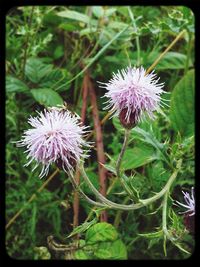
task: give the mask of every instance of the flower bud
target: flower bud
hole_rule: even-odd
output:
[[[126,116],[128,111],[128,108],[123,108],[125,109],[122,109],[119,115],[119,118],[121,123],[124,128],[130,129],[136,126],[136,125],[138,121],[138,112],[136,110],[131,112],[129,117],[127,120]]]

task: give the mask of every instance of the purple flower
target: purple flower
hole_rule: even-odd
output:
[[[182,192],[184,196],[185,204],[178,202],[180,201],[176,201],[174,202],[180,205],[178,206],[181,206],[187,209],[185,210],[187,211],[181,212],[179,213],[183,213],[181,214],[186,213],[189,215],[187,216],[193,216],[195,213],[195,205],[194,192],[194,188],[192,187],[191,191],[191,195],[187,192],[182,191]]]
[[[104,96],[108,98],[107,105],[104,109],[111,109],[111,113],[113,113],[113,116],[119,116],[121,123],[127,128],[131,128],[136,125],[138,121],[140,121],[143,116],[143,114],[147,114],[151,119],[154,119],[153,111],[158,111],[161,100],[160,94],[163,93],[162,87],[164,86],[163,83],[158,84],[158,80],[159,80],[153,72],[145,75],[146,71],[143,67],[137,68],[128,67],[125,69],[123,69],[116,74],[113,73],[112,79],[107,83],[101,83],[103,87],[108,89]]]
[[[27,159],[31,160],[23,166],[28,166],[34,159],[36,162],[36,164],[32,171],[40,164],[44,165],[43,166],[39,177],[43,178],[42,177],[48,174],[49,168],[54,161],[58,167],[62,167],[65,171],[69,171],[73,169],[74,165],[83,157],[88,157],[84,153],[83,146],[90,146],[85,140],[84,142],[83,136],[87,131],[84,130],[88,127],[81,125],[80,118],[78,115],[74,115],[68,111],[63,109],[55,108],[49,108],[49,110],[44,110],[44,112],[37,112],[38,116],[29,118],[28,123],[33,127],[25,131],[22,137],[22,140],[17,142],[17,146],[21,147],[25,146],[28,149],[24,152],[28,152]]]

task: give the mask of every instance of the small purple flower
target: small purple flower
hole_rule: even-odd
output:
[[[109,100],[105,102],[109,104],[104,109],[111,109],[111,113],[113,113],[113,116],[119,116],[119,118],[124,127],[129,128],[133,127],[140,121],[143,116],[143,114],[147,114],[151,119],[154,119],[153,111],[158,111],[161,100],[162,101],[160,96],[163,92],[162,87],[164,86],[163,83],[158,84],[158,80],[159,80],[153,72],[145,75],[146,71],[143,67],[138,68],[132,67],[128,67],[125,69],[123,69],[116,74],[113,73],[112,79],[107,83],[101,83],[101,87],[108,89],[104,96]]]
[[[39,177],[43,178],[42,177],[48,174],[49,168],[54,161],[58,167],[62,168],[66,171],[72,170],[76,163],[81,160],[82,157],[88,157],[84,153],[83,146],[91,146],[83,139],[83,135],[88,131],[84,130],[88,127],[81,125],[80,118],[78,115],[74,115],[67,110],[56,108],[49,108],[49,110],[44,110],[44,112],[37,112],[38,116],[29,118],[28,123],[34,128],[24,131],[22,138],[22,140],[17,142],[17,146],[21,147],[25,146],[28,149],[24,152],[28,152],[27,158],[31,160],[23,166],[28,166],[34,159],[36,162],[36,164],[32,171],[40,164],[44,165],[43,166]]]
[[[188,216],[192,216],[195,215],[195,204],[194,193],[194,189],[192,186],[191,191],[191,195],[187,192],[182,191],[183,195],[184,195],[184,199],[186,204],[180,203],[179,201],[175,201],[175,203],[179,204],[179,206],[181,206],[187,209],[186,211],[180,212],[180,214],[186,214],[187,212]]]

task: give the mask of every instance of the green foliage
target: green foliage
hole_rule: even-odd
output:
[[[6,88],[8,93],[19,92],[27,92],[29,89],[25,83],[16,78],[11,76],[7,76],[6,79]]]
[[[110,224],[104,222],[102,223],[98,223],[94,225],[90,226],[86,233],[85,237],[85,241],[83,247],[76,251],[75,254],[75,259],[107,259],[120,260],[127,259],[127,252],[126,247],[120,238],[115,228]]]
[[[183,135],[192,135],[194,132],[194,70],[190,70],[176,85],[173,91],[171,98],[171,105],[170,109],[171,121],[174,128],[179,131]]]
[[[51,89],[39,88],[35,89],[32,89],[31,92],[34,98],[38,103],[47,107],[49,106],[53,106],[62,105],[63,103],[63,101],[59,94]]]
[[[47,237],[53,235],[62,241],[73,239],[72,246],[76,235],[80,237],[78,249],[72,255],[76,259],[183,259],[193,252],[194,246],[194,237],[185,229],[183,217],[170,199],[182,201],[181,189],[188,191],[194,183],[194,16],[191,10],[184,6],[129,6],[53,6],[25,6],[11,9],[6,15],[6,223],[20,210],[24,210],[6,230],[6,248],[9,255],[16,259],[56,259],[64,258],[59,254],[48,250]],[[128,189],[135,193],[133,201],[150,197],[162,189],[171,175],[178,160],[182,159],[182,167],[171,189],[167,213],[169,234],[174,238],[175,242],[165,239],[162,230],[162,203],[159,201],[141,209],[128,212],[107,210],[109,224],[98,220],[101,209],[97,210],[80,197],[79,225],[73,229],[73,210],[74,192],[66,174],[61,171],[38,194],[37,190],[43,185],[47,178],[38,179],[40,166],[32,173],[33,164],[27,168],[23,166],[27,161],[24,149],[16,147],[15,141],[20,140],[24,130],[28,128],[27,119],[46,107],[61,104],[66,101],[70,110],[74,111],[80,115],[83,102],[82,96],[83,76],[88,68],[95,90],[101,120],[107,113],[103,108],[105,90],[98,86],[97,81],[106,82],[111,78],[112,73],[129,65],[143,65],[147,70],[183,29],[186,33],[164,56],[156,66],[155,70],[164,86],[166,93],[162,95],[170,107],[163,107],[160,113],[155,113],[156,117],[155,121],[145,120],[131,130],[129,144],[122,161],[123,179]],[[106,121],[102,127],[106,161],[104,165],[107,170],[107,198],[118,203],[126,203],[130,200],[116,176],[116,162],[122,146],[124,130],[117,117]],[[91,156],[86,162],[86,172],[94,186],[100,190],[96,149],[91,149]],[[94,127],[91,112],[91,104],[88,96],[86,119],[85,124]],[[80,176],[81,187],[86,194],[93,198],[91,191]],[[54,172],[56,165],[52,165],[49,176]],[[28,201],[34,193],[36,196],[32,201]],[[92,220],[93,212],[97,216]]]

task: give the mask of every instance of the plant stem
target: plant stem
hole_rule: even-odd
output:
[[[97,104],[96,94],[94,88],[94,86],[91,81],[89,72],[87,69],[86,73],[87,77],[87,81],[89,89],[90,98],[92,107],[92,113],[96,138],[96,147],[97,151],[98,169],[99,179],[100,189],[100,193],[104,196],[106,195],[106,191],[107,183],[106,185],[107,175],[107,171],[104,167],[103,164],[105,164],[105,157],[104,150],[103,137],[101,124],[99,116],[99,112]],[[101,221],[107,221],[107,215],[106,211],[102,211],[101,216]]]
[[[69,178],[71,182],[75,189],[76,190],[81,194],[83,198],[85,198],[90,204],[95,205],[99,207],[106,207],[104,208],[108,207],[106,205],[95,201],[89,198],[81,189],[77,183],[71,172],[67,173],[69,174]]]
[[[120,178],[120,167],[123,155],[124,155],[128,142],[129,137],[130,133],[130,130],[129,129],[125,129],[125,133],[124,140],[121,151],[117,160],[116,167],[116,173],[119,178]]]
[[[133,195],[129,188],[126,184],[122,177],[121,178],[120,172],[120,168],[123,156],[125,152],[126,148],[127,147],[130,134],[130,129],[125,129],[124,141],[122,147],[121,151],[117,160],[116,167],[116,174],[120,181],[120,182],[124,189],[131,198],[133,197]]]
[[[162,190],[158,193],[152,197],[147,199],[139,200],[139,203],[133,204],[128,205],[118,204],[109,200],[100,194],[96,188],[93,185],[90,180],[87,176],[82,165],[80,165],[80,171],[85,181],[91,190],[100,201],[104,204],[108,206],[108,208],[114,209],[129,210],[133,210],[138,209],[142,207],[146,206],[154,202],[159,199],[168,191],[176,177],[181,166],[182,162],[182,160],[179,160],[177,166],[176,170],[174,172],[170,177],[168,181]]]

